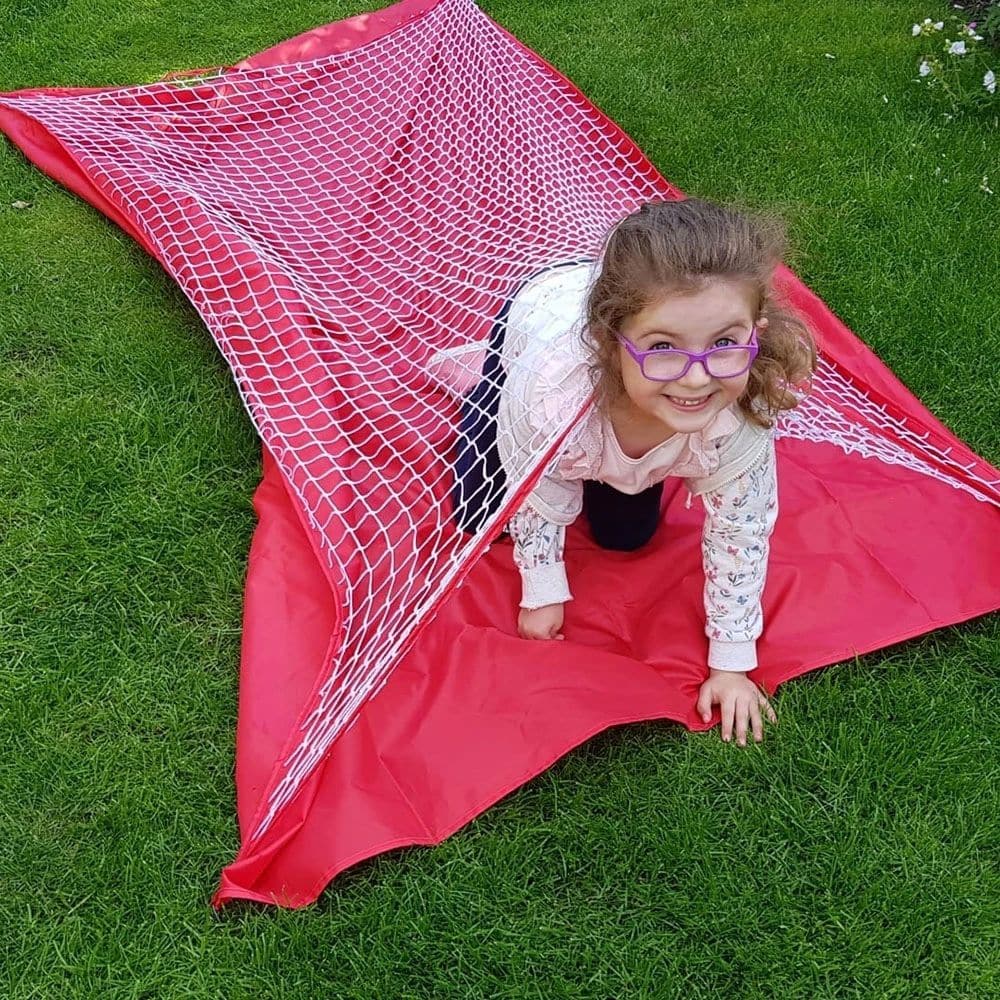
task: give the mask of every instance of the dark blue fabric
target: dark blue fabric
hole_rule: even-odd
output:
[[[462,399],[455,471],[456,479],[452,496],[456,522],[462,530],[473,534],[498,510],[506,489],[506,475],[501,464],[496,441],[496,424],[501,392],[506,379],[506,371],[501,362],[501,354],[507,327],[507,320],[513,297],[504,304],[491,329],[481,382]]]

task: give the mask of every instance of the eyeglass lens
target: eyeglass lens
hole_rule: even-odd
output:
[[[709,376],[720,378],[729,377],[740,373],[748,367],[750,351],[745,345],[736,347],[716,349],[705,358]],[[688,363],[689,358],[684,352],[664,350],[645,356],[643,367],[645,376],[654,379],[671,379],[680,377]]]

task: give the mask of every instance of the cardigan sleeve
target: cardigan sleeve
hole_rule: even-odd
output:
[[[703,500],[706,511],[702,543],[705,578],[704,599],[706,614],[706,633],[709,639],[709,668],[747,672],[757,667],[756,642],[763,629],[761,599],[766,577],[770,538],[778,513],[774,438],[770,438],[754,463],[739,476],[704,493]]]
[[[511,519],[508,527],[514,543],[514,560],[520,572],[522,583],[521,608],[534,609],[552,604],[564,603],[572,598],[568,585],[564,560],[565,526],[548,522],[528,505],[524,505]]]

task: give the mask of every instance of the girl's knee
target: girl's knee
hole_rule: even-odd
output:
[[[626,524],[617,524],[607,523],[597,524],[591,523],[591,534],[598,545],[606,550],[629,552],[640,549],[650,541],[655,534],[659,519],[649,522],[641,523],[633,522]]]
[[[650,541],[655,533],[660,520],[660,504],[662,492],[662,483],[656,484],[638,494],[625,494],[605,483],[593,481],[584,481],[584,509],[592,536],[600,547],[615,551],[633,551],[642,547]]]

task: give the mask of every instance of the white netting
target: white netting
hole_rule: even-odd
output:
[[[931,441],[929,433],[920,433],[873,401],[825,359],[821,357],[810,391],[795,410],[782,414],[777,429],[778,437],[836,445],[847,454],[856,454],[925,475],[965,492],[979,500],[999,506],[996,490],[1000,480],[984,477],[982,463],[974,461],[963,462],[953,456],[951,448],[938,446]]]
[[[291,484],[341,604],[338,651],[270,787],[253,836],[263,833],[397,662],[427,615],[468,569],[505,511],[492,515],[470,536],[455,530],[451,506],[458,381],[475,382],[494,316],[519,282],[556,262],[594,258],[610,225],[646,200],[674,194],[619,131],[466,0],[443,0],[419,20],[352,51],[288,66],[242,70],[178,85],[163,84],[68,98],[9,96],[3,102],[45,124],[116,207],[133,219],[204,318],[232,370],[251,418]],[[835,445],[933,476],[985,500],[992,484],[884,415],[830,366],[822,366],[809,402],[782,423],[782,434]],[[555,426],[538,448],[536,468],[566,428]],[[506,484],[508,500],[531,472]]]

